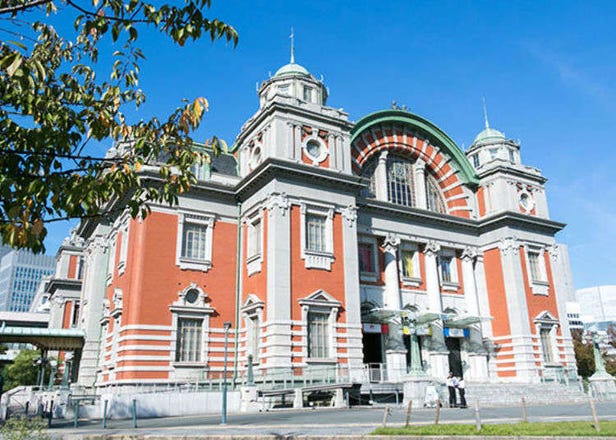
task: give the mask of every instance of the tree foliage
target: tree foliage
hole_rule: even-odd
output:
[[[123,206],[113,209],[128,209],[132,215],[147,215],[149,202],[176,203],[179,195],[187,190],[194,181],[191,166],[208,160],[207,156],[194,150],[191,135],[199,125],[209,104],[201,97],[185,102],[166,118],[130,121],[126,109],[138,108],[147,98],[138,85],[139,71],[144,55],[138,44],[140,33],[152,28],[182,47],[187,41],[207,37],[213,41],[220,39],[237,44],[237,33],[232,27],[217,19],[210,19],[205,16],[211,0],[177,1],[173,4],[150,3],[139,0],[89,0],[78,3],[72,0],[0,0],[0,231],[3,243],[14,247],[42,251],[48,223],[65,219],[95,217],[109,215],[110,200],[123,200]],[[106,154],[96,154],[91,146],[98,141],[114,142],[116,147]],[[51,23],[60,20],[73,22],[72,31],[62,33]],[[206,142],[216,151],[225,145],[215,137]],[[153,176],[160,182],[156,185],[146,184],[145,175]],[[111,57],[111,66],[101,65],[102,53]],[[99,74],[106,68],[111,72],[108,76]]]
[[[577,371],[579,376],[586,378],[590,377],[595,371],[595,365],[592,345],[583,343],[582,330],[575,329],[571,331],[573,341],[574,351],[577,367]]]
[[[40,358],[40,353],[36,350],[27,349],[19,351],[12,364],[5,366],[2,374],[4,378],[4,390],[6,391],[18,386],[27,385],[38,385],[37,381],[39,373],[40,367],[37,363]],[[48,362],[45,367],[45,372],[44,385],[48,383],[50,371]]]

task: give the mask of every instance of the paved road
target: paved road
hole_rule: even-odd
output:
[[[103,430],[100,421],[80,421],[79,429],[74,429],[71,421],[55,421],[50,433],[54,436],[116,434],[122,435],[133,434],[174,436],[193,435],[262,435],[271,434],[284,436],[295,435],[364,435],[372,432],[374,428],[382,424],[384,407],[375,408],[355,407],[350,409],[280,410],[253,414],[229,414],[226,426],[220,425],[220,416],[194,416],[148,419],[138,420],[138,429],[132,429],[132,420],[112,420],[108,422],[108,429]],[[589,404],[556,404],[540,406],[527,406],[528,421],[552,421],[591,420],[591,413]],[[481,408],[480,415],[483,423],[496,423],[517,422],[521,420],[522,412],[520,408],[500,408]],[[442,408],[440,414],[441,423],[475,423],[474,409]],[[434,423],[435,409],[412,409],[411,423]],[[596,403],[597,412],[601,420],[616,420],[616,402]],[[404,425],[407,409],[399,406],[394,408],[388,420],[388,426]]]

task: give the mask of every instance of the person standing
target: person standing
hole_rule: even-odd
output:
[[[446,384],[448,389],[449,395],[449,407],[453,408],[457,406],[456,390],[457,380],[454,376],[452,372],[450,371],[447,377]]]
[[[457,381],[457,388],[459,393],[460,401],[460,408],[467,408],[467,403],[465,397],[465,383],[463,377],[461,376]]]

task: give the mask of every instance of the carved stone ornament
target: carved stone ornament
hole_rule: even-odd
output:
[[[555,261],[558,259],[560,252],[558,244],[554,244],[552,245],[547,247],[547,249],[552,260]]]
[[[277,209],[284,216],[289,208],[290,207],[290,203],[286,193],[271,193],[268,197],[266,204],[270,217]]]
[[[345,208],[343,208],[341,212],[342,216],[347,223],[349,227],[353,228],[357,220],[357,207],[353,205],[350,205]]]
[[[463,250],[461,254],[461,259],[464,260],[468,260],[472,261],[473,260],[477,257],[478,253],[476,248],[474,247],[468,246],[463,249]]]
[[[97,235],[88,240],[86,251],[87,255],[90,256],[96,253],[105,253],[108,249],[109,240],[101,235]]]
[[[499,240],[499,247],[503,255],[519,255],[519,243],[516,237],[507,237]]]
[[[428,241],[430,242],[427,242],[424,248],[424,253],[428,255],[433,256],[437,254],[440,251],[441,247],[436,241],[432,240]]]
[[[61,295],[54,295],[51,297],[51,301],[53,305],[58,306],[62,306],[67,302],[67,298],[65,296]]]
[[[398,235],[389,233],[385,238],[383,242],[383,247],[386,253],[387,252],[396,252],[398,247],[400,244],[400,238]]]

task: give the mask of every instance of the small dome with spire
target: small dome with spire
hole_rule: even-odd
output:
[[[506,140],[505,134],[501,132],[488,126],[477,135],[474,140],[472,144],[486,143],[490,143],[501,142]]]
[[[300,65],[293,62],[285,65],[276,71],[274,77],[279,77],[293,75],[310,75],[307,69]]]
[[[484,109],[484,121],[485,127],[475,138],[471,145],[484,144],[500,143],[507,140],[504,133],[490,127],[487,112],[487,110],[484,97],[483,101]]]

